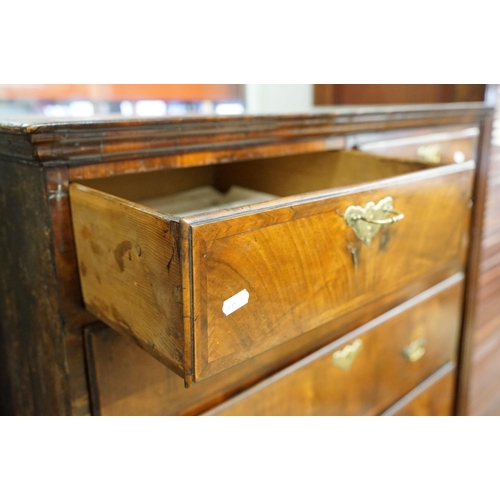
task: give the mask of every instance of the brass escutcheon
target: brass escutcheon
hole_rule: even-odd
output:
[[[362,340],[358,339],[351,344],[346,346],[342,349],[334,352],[332,356],[332,361],[333,365],[338,367],[346,371],[350,368],[360,349],[362,345]]]
[[[425,349],[426,341],[424,338],[420,338],[413,341],[401,351],[403,355],[409,362],[414,362],[421,358],[425,353]]]
[[[344,215],[344,219],[347,224],[352,227],[359,240],[368,245],[370,244],[373,238],[382,226],[394,223],[404,218],[404,214],[398,211],[393,208],[393,201],[392,197],[386,197],[376,204],[373,202],[368,202],[364,209],[360,206],[349,206]]]

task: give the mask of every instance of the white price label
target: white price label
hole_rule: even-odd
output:
[[[245,288],[239,292],[223,302],[222,311],[227,316],[234,312],[240,308],[248,303],[249,299],[249,293]]]

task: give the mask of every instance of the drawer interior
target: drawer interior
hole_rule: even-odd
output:
[[[161,212],[175,216],[183,216],[226,208],[249,205],[282,197],[297,195],[378,180],[421,170],[432,166],[421,162],[377,156],[358,151],[329,151],[276,158],[255,160],[232,163],[118,176],[102,179],[87,180],[80,183],[99,190],[143,205]]]

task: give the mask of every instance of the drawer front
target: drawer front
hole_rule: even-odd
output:
[[[456,271],[462,267],[467,242],[471,180],[471,170],[426,179],[390,181],[386,186],[355,190],[349,194],[334,196],[316,201],[224,220],[212,220],[208,223],[192,224],[191,235],[192,317],[197,318],[193,324],[195,363],[195,379],[200,380],[331,321],[434,271],[454,263]],[[369,245],[361,241],[342,216],[351,205],[365,206],[370,202],[376,203],[390,195],[394,201],[394,208],[404,214],[404,219],[381,228]]]
[[[356,331],[258,385],[208,412],[207,415],[376,415],[388,408],[441,367],[455,358],[459,333],[463,290],[460,276],[454,276],[448,280]]]
[[[453,413],[453,409],[456,375],[454,362],[449,362],[434,374],[390,408],[383,413],[384,416],[451,416]]]
[[[384,140],[371,140],[365,141],[357,139],[359,149],[368,152],[403,158],[415,159],[433,164],[445,164],[459,163],[470,160],[476,160],[479,132],[477,126],[466,129],[450,131],[438,131],[428,134]]]

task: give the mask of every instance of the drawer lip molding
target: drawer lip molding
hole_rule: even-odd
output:
[[[471,126],[492,113],[493,108],[482,103],[444,103],[439,104],[392,106],[345,106],[322,108],[300,114],[220,117],[206,117],[90,120],[83,122],[72,122],[64,119],[47,122],[47,117],[29,122],[12,122],[0,124],[0,156],[9,150],[9,157],[26,164],[46,167],[70,167],[72,179],[105,174],[99,170],[87,168],[106,162],[114,174],[130,171],[127,161],[142,160],[141,168],[152,170],[160,168],[167,162],[169,167],[186,167],[186,159],[182,156],[201,154],[204,160],[216,163],[231,155],[239,154],[241,159],[265,155],[280,147],[298,147],[293,151],[300,152],[300,141],[304,143],[301,151],[321,151],[332,137],[380,129],[381,122],[389,129],[405,129],[414,127],[458,125]]]
[[[361,150],[368,152],[374,152],[380,150],[385,154],[391,154],[391,151],[398,152],[406,152],[405,157],[416,155],[419,147],[437,144],[446,149],[452,149],[459,145],[467,146],[467,151],[470,157],[464,159],[475,159],[474,152],[477,148],[480,133],[479,126],[466,128],[460,127],[460,128],[449,130],[434,129],[425,134],[406,137],[402,137],[371,140],[369,136],[365,138],[361,135],[353,139]]]
[[[464,266],[470,211],[469,206],[475,162],[469,161],[461,164],[430,168],[420,163],[422,170],[387,177],[379,180],[280,198],[254,205],[183,218],[169,216],[134,202],[76,183],[70,184],[70,199],[82,291],[87,310],[118,331],[133,336],[138,344],[186,380],[187,385],[200,381],[331,321],[336,317],[363,305],[373,293],[385,295],[435,269],[454,263]],[[405,219],[378,233],[369,247],[359,240],[343,219],[343,214],[350,205],[364,205],[392,195],[396,208],[405,212]],[[228,316],[223,313],[223,303],[243,290],[249,291],[248,303]],[[407,168],[404,160],[387,159],[360,152],[341,152],[347,159],[352,155],[356,161],[389,161]],[[399,268],[392,269],[395,260],[403,260]],[[341,283],[343,292],[336,291],[335,283]],[[294,314],[301,317],[300,323],[294,320]]]
[[[285,196],[272,201],[263,202],[258,204],[212,213],[186,217],[183,219],[192,227],[208,223],[227,220],[240,215],[258,214],[273,209],[301,206],[305,204],[334,198],[353,193],[360,193],[395,186],[409,182],[417,182],[421,180],[429,180],[449,174],[471,171],[475,169],[476,164],[472,159],[459,164],[438,166],[374,181],[332,189],[325,189],[320,191],[307,193],[299,196]],[[176,217],[165,216],[169,220],[180,220]],[[401,159],[401,164],[409,160]],[[424,165],[422,162],[415,162]],[[374,156],[368,153],[369,156]]]
[[[428,301],[433,299],[446,292],[458,293],[455,298],[457,302],[456,306],[460,307],[461,298],[463,294],[463,286],[454,291],[456,287],[463,284],[464,277],[463,273],[457,273],[449,278],[376,318],[315,352],[226,401],[203,413],[204,416],[214,416],[223,414],[235,406],[256,395],[302,370],[312,366],[319,361],[345,346],[363,338],[377,328],[394,319],[401,316]],[[455,332],[448,331],[447,335],[451,336],[453,347],[451,351],[445,354],[449,357],[440,365],[435,367],[432,375],[422,377],[417,386],[407,393],[408,398],[402,394],[387,411],[391,408],[401,409],[398,405],[401,400],[405,404],[423,391],[419,389],[421,385],[425,389],[455,366],[459,332],[459,319],[456,318]],[[336,388],[332,386],[330,390],[334,393]],[[361,389],[353,385],[352,390]],[[409,394],[413,395],[410,399]]]
[[[412,390],[409,392],[393,405],[381,414],[381,416],[392,416],[397,414],[416,399],[430,389],[437,383],[441,381],[446,377],[453,374],[456,368],[456,363],[453,361],[449,361],[433,374]],[[454,393],[450,397],[450,403],[452,402]],[[452,404],[450,404],[450,408],[452,408]]]

